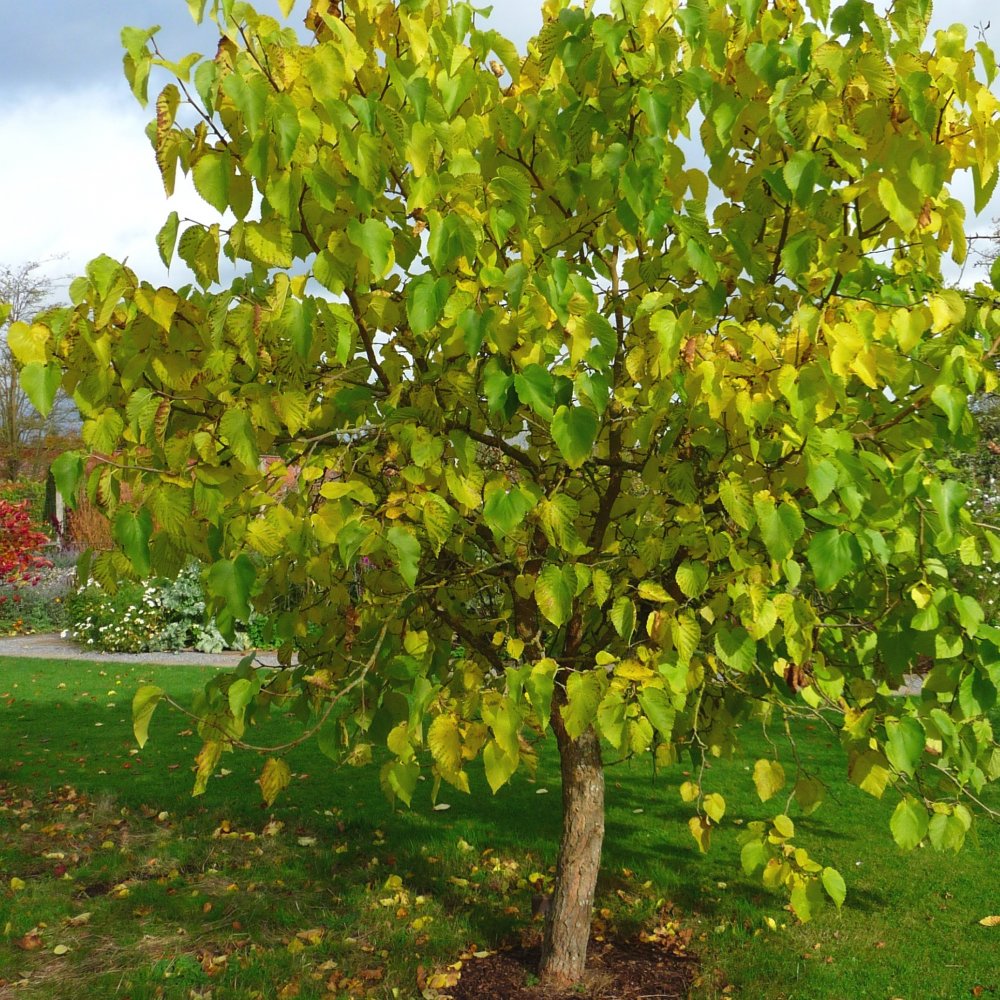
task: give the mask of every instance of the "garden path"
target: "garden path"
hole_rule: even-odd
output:
[[[194,665],[235,667],[245,654],[238,652],[229,652],[210,654],[192,651],[176,652],[156,652],[136,654],[122,653],[105,653],[83,648],[73,641],[63,638],[57,633],[45,633],[4,638],[0,639],[0,657],[118,663],[169,665]],[[270,665],[277,665],[277,656],[272,650],[258,653],[258,663]]]
[[[174,652],[156,652],[136,654],[89,651],[55,633],[46,633],[6,638],[0,638],[0,658],[37,658],[42,659],[165,665],[199,665],[221,667],[235,667],[245,654],[238,652],[229,652],[209,654],[192,651]],[[904,680],[904,685],[894,693],[908,696],[919,695],[923,679],[915,674],[906,674]],[[277,657],[274,651],[260,651],[257,658],[258,665],[277,666]]]

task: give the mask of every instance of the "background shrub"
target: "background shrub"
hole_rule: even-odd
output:
[[[174,580],[158,579],[142,584],[129,583],[121,585],[115,594],[110,594],[93,581],[70,597],[68,604],[68,635],[90,648],[110,652],[140,652],[194,650],[212,653],[232,649],[240,650],[262,646],[267,618],[255,614],[246,630],[237,630],[233,644],[228,643],[211,619],[206,620],[206,609],[200,578],[200,564],[191,563]]]

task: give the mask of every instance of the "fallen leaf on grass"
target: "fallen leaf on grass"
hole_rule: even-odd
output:
[[[16,946],[22,950],[29,951],[37,950],[43,947],[43,942],[41,936],[35,928],[27,933],[16,942]]]
[[[314,928],[306,930],[300,931],[296,933],[296,937],[309,945],[318,945],[322,940],[325,935],[325,930],[321,928]]]
[[[26,887],[26,883],[21,879],[13,876],[10,880],[10,889],[14,892],[23,891]]]
[[[57,956],[62,956],[67,954],[70,950],[68,946],[61,944],[53,947],[53,954]]]
[[[981,919],[979,923],[984,926],[989,927],[1000,926],[1000,915],[990,915]]]
[[[92,912],[84,912],[73,917],[67,918],[66,923],[70,926],[76,927],[85,925],[90,922],[92,916]]]

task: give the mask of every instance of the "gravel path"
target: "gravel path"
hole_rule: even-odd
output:
[[[211,654],[189,651],[176,653],[160,652],[136,654],[120,653],[105,653],[86,649],[56,633],[46,633],[0,639],[0,657],[82,661],[106,663],[121,663],[167,665],[189,665],[235,667],[245,654],[238,652]],[[261,652],[258,657],[261,663],[276,665],[277,661],[276,654],[272,652]]]

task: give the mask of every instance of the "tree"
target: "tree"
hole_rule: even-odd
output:
[[[76,424],[75,411],[64,396],[60,395],[47,419],[43,419],[31,403],[25,390],[20,383],[18,365],[8,346],[6,332],[10,324],[29,323],[49,304],[53,289],[53,282],[41,272],[42,262],[33,261],[19,266],[0,266],[0,302],[10,305],[0,328],[5,332],[0,338],[0,471],[6,479],[17,479],[26,461],[44,445],[47,436],[64,434]],[[64,441],[58,449],[67,447]]]
[[[125,29],[126,74],[143,102],[153,65],[176,76],[160,90],[150,134],[168,194],[180,169],[225,221],[181,223],[173,212],[157,238],[166,263],[178,252],[197,284],[157,289],[106,256],[93,261],[47,326],[11,328],[26,382],[43,412],[60,384],[75,395],[93,462],[86,489],[110,514],[119,548],[83,568],[105,584],[203,559],[207,591],[222,627],[295,594],[274,627],[286,668],[273,675],[244,666],[209,683],[203,702],[195,792],[280,695],[334,758],[362,762],[379,753],[383,789],[409,804],[422,767],[461,790],[477,757],[494,793],[534,759],[536,740],[552,731],[561,757],[564,824],[541,973],[550,983],[581,977],[603,837],[604,760],[637,755],[693,758],[690,831],[703,851],[726,813],[703,768],[707,758],[736,752],[741,724],[753,719],[784,738],[784,722],[807,714],[840,731],[850,782],[897,801],[890,828],[900,846],[960,847],[984,783],[1000,776],[1000,755],[990,719],[1000,680],[1000,633],[956,586],[946,564],[1000,557],[1000,538],[971,519],[944,449],[970,447],[976,433],[966,396],[997,383],[982,357],[1000,333],[997,290],[946,290],[940,261],[965,256],[964,209],[948,185],[969,170],[981,204],[995,186],[999,148],[992,52],[955,25],[923,49],[930,3],[898,0],[884,18],[867,2],[720,0],[615,0],[612,16],[550,0],[526,55],[486,26],[469,3],[428,0],[314,0],[301,33],[236,2],[210,5],[221,36],[214,58],[163,59],[152,30]],[[743,865],[786,890],[803,921],[828,897],[841,904],[845,880],[797,848],[793,821],[783,812],[744,833]],[[765,802],[786,787],[804,814],[819,806],[824,787],[775,743],[774,758],[755,761],[752,779]],[[935,662],[920,698],[893,694],[919,656]],[[55,470],[67,498],[85,474],[83,456],[67,453]],[[163,691],[144,687],[133,705],[140,742]],[[288,767],[274,755],[260,777],[268,802],[289,782]],[[220,254],[246,271],[221,289]]]

